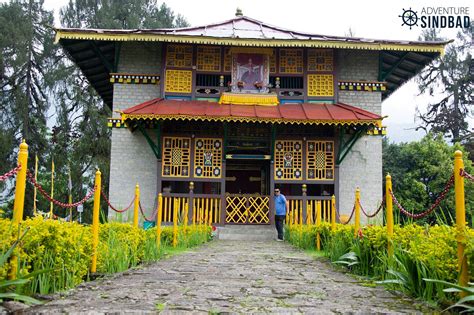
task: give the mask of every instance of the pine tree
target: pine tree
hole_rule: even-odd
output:
[[[30,152],[35,152],[44,157],[48,146],[47,133],[47,120],[51,97],[48,83],[51,70],[55,66],[53,57],[57,48],[53,43],[53,33],[51,27],[54,21],[52,12],[44,10],[42,0],[18,0],[0,4],[0,96],[0,109],[1,115],[0,140],[2,144],[1,157],[11,163],[3,163],[2,168],[12,168],[16,163],[15,153],[21,139],[25,139],[29,145]],[[30,203],[31,198],[26,201],[27,208]],[[29,165],[33,159],[31,157]]]
[[[469,128],[468,119],[472,118],[474,101],[474,73],[472,67],[472,55],[471,46],[473,41],[474,23],[471,22],[471,27],[468,29],[463,29],[459,32],[455,41],[446,48],[445,54],[422,71],[417,80],[420,92],[428,94],[437,98],[435,102],[429,104],[426,113],[418,113],[422,123],[421,129],[429,129],[435,132],[441,132],[451,139],[452,143],[459,142],[466,144],[473,141],[473,132]],[[439,31],[431,29],[423,32],[421,38],[423,40],[440,40]]]

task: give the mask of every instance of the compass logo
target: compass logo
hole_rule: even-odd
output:
[[[471,23],[469,15],[469,7],[423,7],[420,12],[416,11],[410,7],[409,9],[402,9],[403,13],[399,17],[403,20],[402,26],[406,25],[411,29],[416,26],[423,28],[469,28]]]
[[[418,19],[417,12],[412,10],[411,6],[408,10],[403,9],[404,13],[401,15],[398,16],[401,17],[403,22],[402,26],[406,25],[410,27],[410,31],[413,26],[417,26]]]

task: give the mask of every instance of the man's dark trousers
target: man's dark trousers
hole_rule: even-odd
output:
[[[275,224],[278,234],[278,239],[283,240],[283,227],[286,216],[284,215],[275,215]]]

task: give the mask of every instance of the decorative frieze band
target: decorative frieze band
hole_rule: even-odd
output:
[[[110,128],[126,128],[127,126],[128,125],[119,118],[108,118],[108,121],[107,126]]]
[[[387,133],[386,126],[377,127],[373,126],[375,127],[370,128],[367,132],[368,135],[386,135]]]
[[[381,92],[386,91],[386,86],[384,82],[378,82],[356,81],[340,81],[339,83],[338,81],[339,90],[359,91],[376,92]]]
[[[152,74],[137,74],[117,73],[111,73],[110,76],[110,81],[111,83],[134,84],[158,84],[160,81],[160,75]]]

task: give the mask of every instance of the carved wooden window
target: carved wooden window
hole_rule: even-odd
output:
[[[307,180],[334,180],[334,141],[320,141],[308,140],[306,143],[306,162],[307,166],[306,168]]]
[[[163,177],[190,177],[190,162],[191,158],[190,156],[191,148],[190,150],[191,139],[186,137],[163,137],[163,151],[162,174]]]
[[[192,89],[192,71],[182,70],[166,70],[165,87],[165,92],[184,93],[191,93]]]
[[[303,50],[299,49],[280,49],[279,63],[279,67],[280,73],[293,74],[299,74],[303,73]]]
[[[222,149],[223,143],[222,139],[212,138],[196,138],[194,141],[194,176],[198,178],[221,178],[222,174]]]
[[[199,46],[197,49],[197,71],[201,71],[220,72],[221,68],[221,49],[218,47],[213,47]]]
[[[275,143],[275,155],[274,159],[275,165],[275,171],[274,176],[275,180],[302,180],[302,156],[303,158],[302,149],[302,140],[277,140]]]
[[[308,71],[333,71],[333,49],[309,49],[308,52]]]
[[[166,64],[167,67],[188,68],[192,67],[193,48],[189,45],[167,45]]]
[[[334,96],[334,89],[333,74],[308,74],[308,96]]]

